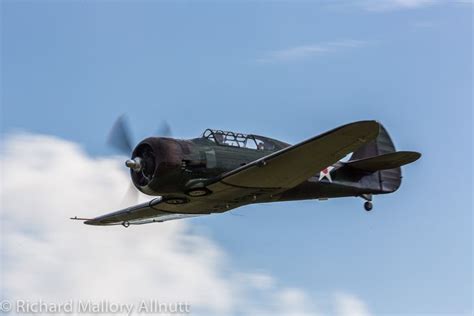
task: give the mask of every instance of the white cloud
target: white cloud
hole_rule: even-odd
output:
[[[345,293],[338,293],[336,296],[335,305],[339,315],[365,316],[371,315],[370,314],[365,304],[356,297],[352,295]]]
[[[96,302],[104,300],[114,303],[137,303],[142,300],[156,299],[162,302],[187,302],[191,304],[192,314],[227,315],[236,313],[266,315],[316,315],[316,302],[304,290],[281,285],[275,277],[265,273],[240,271],[229,262],[229,255],[211,239],[195,232],[186,220],[126,228],[120,226],[108,227],[92,227],[67,219],[73,215],[92,216],[117,208],[130,182],[122,167],[122,160],[115,158],[93,158],[84,153],[78,145],[54,137],[25,134],[8,138],[3,144],[0,162],[1,172],[1,265],[1,298],[15,299],[42,300],[48,302],[64,302],[68,300],[90,299]],[[322,313],[342,315],[368,315],[366,305],[354,296],[343,294],[334,299],[334,308]]]
[[[267,63],[268,62],[286,62],[299,60],[308,58],[313,57],[325,55],[330,53],[334,53],[342,50],[355,48],[360,47],[366,44],[364,41],[352,40],[344,40],[342,41],[338,41],[315,44],[299,46],[278,50],[272,51],[268,53],[264,57],[257,60],[259,62]]]

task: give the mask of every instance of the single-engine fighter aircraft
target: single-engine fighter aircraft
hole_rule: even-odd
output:
[[[157,197],[147,202],[91,219],[73,217],[89,225],[132,225],[159,222],[214,213],[222,213],[248,204],[311,199],[327,199],[341,197],[360,197],[365,200],[364,207],[369,212],[372,208],[372,195],[391,193],[398,189],[401,183],[401,166],[415,161],[422,155],[418,152],[396,151],[394,145],[385,128],[377,121],[361,121],[344,125],[294,145],[263,136],[208,129],[198,138],[184,140],[167,137],[152,137],[144,139],[132,151],[124,120],[119,118],[113,129],[113,144],[132,155],[124,164],[130,169],[133,184],[140,192]],[[339,160],[351,153],[350,159],[344,162]]]

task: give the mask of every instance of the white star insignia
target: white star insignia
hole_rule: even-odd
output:
[[[331,174],[330,174],[334,167],[330,166],[320,171],[319,177],[319,181],[320,181],[325,178],[327,178],[329,182],[332,182]]]

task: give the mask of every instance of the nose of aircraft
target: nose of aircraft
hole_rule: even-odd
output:
[[[143,141],[133,150],[132,157],[125,162],[125,164],[132,172],[132,179],[136,185],[141,186],[145,186],[149,184],[153,179],[155,175],[156,164],[156,150],[153,145],[148,139]]]
[[[140,157],[136,157],[133,159],[128,159],[125,163],[126,166],[131,169],[137,172],[141,171],[143,167],[142,160]]]

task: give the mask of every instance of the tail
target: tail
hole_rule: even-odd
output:
[[[353,153],[346,165],[351,168],[364,173],[371,174],[370,181],[370,187],[383,193],[388,193],[396,191],[400,187],[402,177],[401,166],[415,161],[422,155],[417,152],[402,151],[397,152],[393,143],[386,129],[380,123],[380,129],[379,134],[375,140],[363,146]]]

